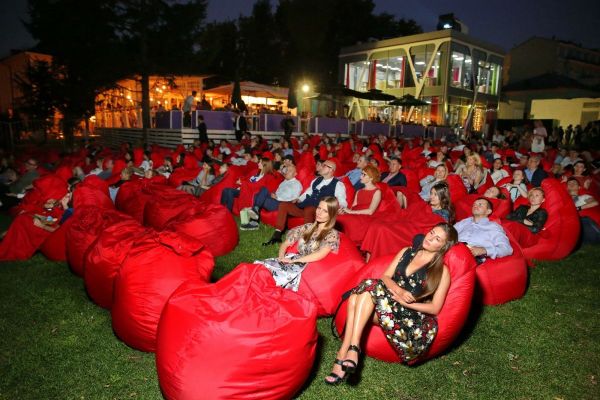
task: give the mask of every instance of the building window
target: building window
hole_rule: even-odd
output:
[[[404,87],[404,83],[405,81],[404,76],[406,69],[406,57],[402,56],[398,57],[391,57],[388,59],[387,70],[387,89],[395,89]]]
[[[451,58],[451,86],[469,90],[473,90],[472,57],[468,54],[453,50]]]
[[[414,68],[417,81],[420,81],[430,75],[428,74],[432,71],[426,72],[427,65],[433,54],[435,46],[431,44],[429,45],[423,45],[410,48],[410,53]],[[439,55],[435,55],[438,60],[438,67],[439,65]],[[435,83],[435,78],[433,75],[431,80]],[[434,86],[433,84],[428,86]]]
[[[369,71],[370,61],[360,61],[357,62],[346,64],[346,86],[351,89],[361,91],[365,91],[368,89],[369,75]]]

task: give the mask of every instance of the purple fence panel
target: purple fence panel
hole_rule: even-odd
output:
[[[171,129],[182,129],[183,125],[183,112],[178,110],[173,110],[175,111],[170,111],[171,115]]]
[[[156,128],[165,129],[170,129],[171,127],[170,123],[171,119],[170,112],[168,111],[164,111],[162,112],[157,112],[156,115]]]
[[[420,137],[424,135],[425,131],[425,127],[424,127],[420,125],[403,125],[402,128],[402,132],[404,137]]]
[[[234,113],[229,111],[220,111],[198,110],[199,111],[194,111],[192,119],[192,127],[195,128],[197,127],[197,119],[198,115],[202,115],[209,131],[214,130],[220,130],[233,131],[233,119]]]
[[[314,128],[313,132],[322,133],[336,133],[349,134],[349,119],[337,118],[315,117],[311,122],[311,129]],[[312,126],[314,121],[314,127]]]
[[[390,131],[390,125],[388,124],[362,120],[357,122],[356,133],[360,135],[374,136],[382,134],[388,136]]]

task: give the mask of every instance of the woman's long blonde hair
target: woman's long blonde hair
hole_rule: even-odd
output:
[[[336,222],[336,218],[339,208],[339,203],[336,197],[328,196],[321,199],[320,202],[325,202],[327,205],[327,210],[329,219],[325,224],[322,229],[316,240],[313,251],[319,247],[321,242],[330,232],[333,229]],[[310,229],[305,232],[302,238],[303,238],[304,242],[308,242],[314,233],[318,228],[319,223],[315,221]]]

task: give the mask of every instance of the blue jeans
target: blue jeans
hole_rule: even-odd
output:
[[[232,212],[235,198],[238,198],[240,194],[240,190],[232,188],[225,188],[222,192],[220,203],[228,208],[230,212]]]
[[[259,192],[255,195],[253,203],[253,208],[259,212],[262,207],[268,211],[276,211],[279,205],[279,201],[272,198],[267,188],[266,187],[262,187]]]

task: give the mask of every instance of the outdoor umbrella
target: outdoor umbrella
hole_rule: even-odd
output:
[[[388,103],[388,105],[394,106],[411,107],[416,107],[428,105],[428,103],[424,101],[420,100],[409,94],[407,94],[398,99],[393,100]]]
[[[395,96],[384,93],[380,90],[376,89],[371,89],[367,92],[356,92],[358,93],[355,97],[368,100],[371,101],[387,101],[396,100]]]
[[[358,97],[363,93],[358,91],[350,89],[345,86],[346,85],[341,85],[325,86],[318,92],[322,95],[330,95],[338,97]]]

